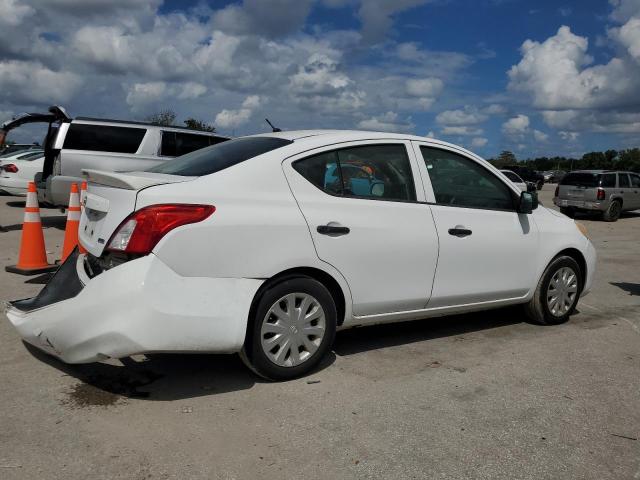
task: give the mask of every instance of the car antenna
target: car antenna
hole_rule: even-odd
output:
[[[269,120],[268,118],[265,118],[265,120],[272,129],[272,132],[280,132],[283,130],[279,128],[274,126]]]

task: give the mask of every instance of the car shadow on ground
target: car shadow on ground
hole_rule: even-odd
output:
[[[446,337],[453,337],[469,333],[522,323],[527,321],[521,307],[508,307],[499,309],[467,314],[435,318],[430,319],[372,326],[347,330],[339,333],[335,342],[334,350],[338,356],[347,356],[373,350],[425,341]]]
[[[58,215],[56,216],[49,216],[41,217],[42,228],[54,228],[60,230],[65,230],[66,222],[66,215]],[[20,223],[19,224],[3,225],[3,230],[8,232],[9,231],[14,231],[21,230],[24,224]]]
[[[610,282],[610,284],[619,288],[625,291],[630,295],[635,296],[640,296],[640,284],[636,283],[622,282]]]
[[[123,360],[124,366],[97,363],[77,365],[66,364],[26,343],[26,348],[33,356],[81,382],[70,394],[77,405],[102,405],[109,399],[115,401],[119,398],[135,398],[153,401],[163,401],[178,400],[249,389],[255,384],[266,382],[249,370],[237,355],[189,354],[149,354],[146,361]],[[402,345],[522,323],[524,316],[519,308],[506,308],[489,312],[461,315],[424,321],[398,323],[346,330],[337,334],[333,353],[327,356],[316,371],[320,371],[332,365],[338,356],[348,356],[372,350]]]

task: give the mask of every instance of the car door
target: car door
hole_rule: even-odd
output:
[[[623,210],[628,210],[632,209],[635,199],[634,193],[631,184],[628,173],[620,172],[618,174],[618,179],[620,191],[622,195],[623,201]]]
[[[424,143],[415,143],[417,153],[421,158],[420,165],[424,172],[426,196],[430,203],[440,243],[439,257],[429,308],[451,307],[486,302],[523,298],[536,284],[538,231],[532,216],[515,212],[519,194],[498,176],[485,161],[455,150]]]
[[[629,206],[635,209],[640,209],[640,175],[632,173],[630,173],[629,176],[631,184],[631,190],[629,195],[632,200]]]
[[[354,315],[363,316],[422,309],[430,295],[438,253],[438,240],[429,206],[420,202],[425,198],[415,159],[409,142],[396,141],[350,143],[327,147],[288,159],[282,165],[293,193],[306,220],[319,258],[333,266],[344,276],[351,290]]]

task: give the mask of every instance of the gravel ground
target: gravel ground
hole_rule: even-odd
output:
[[[264,383],[248,372],[236,356],[200,355],[153,355],[146,361],[129,360],[124,368],[101,364],[68,366],[25,346],[4,316],[0,322],[0,478],[130,479],[201,478],[242,479],[336,478],[443,479],[640,479],[640,214],[629,214],[614,224],[583,218],[599,254],[597,278],[592,292],[579,303],[578,312],[567,324],[551,328],[527,324],[518,308],[426,321],[365,328],[338,333],[333,355],[311,376],[286,383]],[[3,266],[16,263],[23,203],[14,197],[0,197],[0,224],[9,231],[0,233],[0,256]],[[38,292],[46,278],[30,278],[4,273],[0,271],[0,301],[28,297]],[[57,210],[42,211],[50,261],[60,254],[65,219]],[[549,206],[554,186],[545,186],[540,197]]]

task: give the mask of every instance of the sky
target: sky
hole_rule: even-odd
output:
[[[584,152],[640,146],[640,0],[525,1],[521,0],[244,0],[240,1],[124,0],[0,0],[0,122],[22,112],[44,111],[50,104],[63,104],[71,115],[141,120],[156,111],[175,110],[179,122],[191,116],[214,124],[220,133],[236,136],[267,131],[266,117],[282,129],[337,128],[400,132],[432,137],[463,145],[487,159],[509,149],[522,159],[540,156],[581,156]],[[10,133],[9,141],[41,140],[41,129],[22,128]]]

